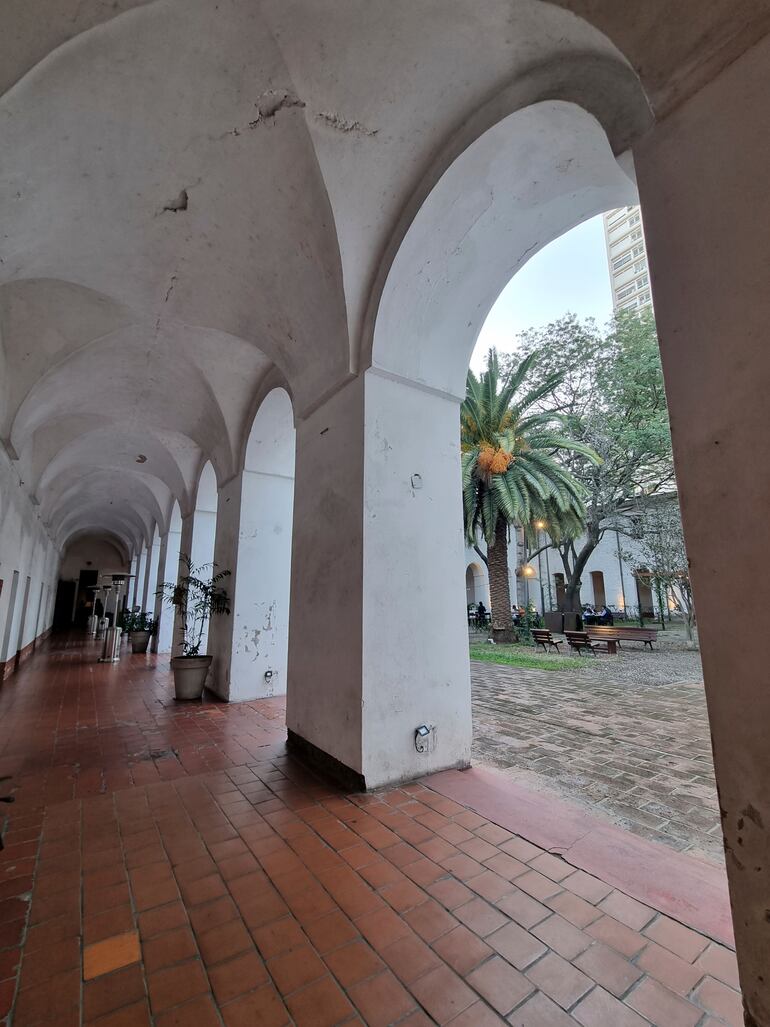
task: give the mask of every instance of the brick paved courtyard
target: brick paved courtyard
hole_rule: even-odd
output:
[[[607,657],[588,662],[580,672],[552,672],[473,662],[474,761],[505,769],[530,786],[550,789],[637,834],[715,862],[722,860],[722,847],[703,686],[699,683],[639,684],[645,661],[656,659],[631,655],[641,673],[628,675],[627,664],[614,681]]]

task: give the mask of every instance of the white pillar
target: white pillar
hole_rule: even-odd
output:
[[[162,596],[157,594],[160,587],[165,579],[169,537],[169,531],[159,538],[158,557],[153,580],[151,584],[150,606],[156,626],[156,630],[150,641],[150,652],[158,652],[160,627],[164,619],[164,605]],[[171,621],[170,615],[166,620]]]
[[[293,475],[265,472],[244,471],[220,490],[215,555],[217,570],[230,569],[232,573],[222,584],[230,593],[232,615],[213,619],[209,631],[210,650],[214,655],[210,685],[221,697],[234,702],[286,693],[287,672],[292,513],[294,484]]]
[[[148,611],[154,609],[155,603],[155,597],[154,593],[157,587],[158,568],[160,551],[160,538],[156,527],[152,544],[148,552],[148,558],[146,563],[145,578],[141,605],[143,611]]]
[[[359,786],[370,788],[469,763],[471,736],[470,680],[464,595],[464,553],[460,486],[459,401],[370,371],[353,381],[298,426],[292,563],[287,716],[291,744]],[[436,747],[424,756],[415,751],[415,731],[422,723],[435,727]]]
[[[766,536],[770,502],[768,394],[770,370],[768,269],[770,265],[770,151],[767,133],[767,97],[770,92],[770,38],[765,38],[674,112],[635,148],[635,154],[670,414],[684,528],[693,582],[741,981],[748,1025],[770,1026],[770,715],[765,618],[770,605],[770,578],[758,562],[758,547]]]
[[[129,581],[127,593],[127,602],[129,610],[135,603],[138,586],[138,574],[140,557],[138,553],[133,555],[130,566],[130,571],[131,577]]]
[[[192,553],[191,554],[192,562],[195,567],[204,567],[200,577],[211,576],[214,572],[212,565],[214,561],[214,551],[216,531],[217,515],[216,511],[196,509],[193,518]],[[204,626],[199,653],[202,655],[207,653],[207,646],[209,623]]]
[[[181,521],[179,558],[176,573],[177,582],[181,576],[187,573],[187,566],[182,561],[183,556],[189,557],[193,547],[194,514],[191,513]],[[172,656],[182,655],[183,644],[183,633],[181,621],[178,610],[174,609]]]
[[[147,547],[143,544],[141,551],[138,558],[137,572],[131,605],[142,607],[146,580],[146,576],[148,552]]]
[[[181,547],[181,530],[172,529],[163,537],[159,565],[157,588],[165,581],[177,581],[180,551]],[[156,597],[154,616],[158,622],[158,630],[152,641],[152,650],[159,653],[168,653],[172,652],[174,629],[174,609],[160,597]]]

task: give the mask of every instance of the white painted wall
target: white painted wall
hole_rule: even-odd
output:
[[[55,594],[61,553],[47,534],[39,517],[39,513],[20,486],[17,472],[4,451],[0,448],[0,578],[4,582],[0,599],[0,662],[6,662],[14,657],[19,647],[24,648],[50,627],[54,605],[51,600],[38,620],[37,613],[41,585],[48,589],[51,596]],[[27,579],[30,578],[28,608],[22,624],[22,611]]]
[[[638,600],[633,570],[644,562],[637,542],[621,534],[618,539],[614,531],[607,531],[588,561],[582,577],[581,599],[583,603],[595,603],[591,573],[598,570],[603,574],[606,600],[608,605],[618,610],[628,609],[634,617],[638,612]],[[529,562],[536,570],[536,577],[529,579],[529,601],[539,613],[557,608],[555,574],[565,573],[559,552],[552,546],[548,551],[529,558]],[[512,601],[525,606],[526,594],[526,580],[516,576],[516,569],[526,557],[520,532],[512,533],[509,549],[509,570]],[[481,598],[489,610],[489,582],[487,568],[472,547],[465,546],[465,569],[472,565],[477,567],[476,600]],[[658,613],[658,598],[653,588],[653,607]],[[479,547],[485,552],[486,548],[483,539],[479,541]],[[617,554],[620,549],[621,555],[622,573]],[[549,602],[548,581],[551,585],[551,602]]]

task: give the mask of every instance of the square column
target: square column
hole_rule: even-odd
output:
[[[159,540],[158,558],[154,580],[151,586],[151,601],[153,618],[157,625],[157,629],[150,641],[150,652],[159,652],[161,626],[166,622],[170,622],[172,618],[168,615],[164,617],[165,605],[161,596],[157,594],[159,587],[165,579],[170,533],[166,532]]]
[[[292,512],[294,485],[293,476],[244,470],[219,490],[215,555],[216,570],[229,569],[232,574],[221,583],[230,595],[231,615],[214,617],[209,624],[209,652],[215,655],[208,686],[221,697],[230,701],[245,701],[286,693],[287,675]]]
[[[460,479],[459,400],[370,370],[348,385],[298,426],[292,567],[287,718],[291,745],[353,786],[371,788],[416,777],[435,770],[469,765],[471,718]],[[434,729],[426,753],[415,751],[415,731],[424,724]]]
[[[154,593],[157,586],[158,570],[160,551],[160,540],[156,529],[151,546],[148,551],[148,558],[146,564],[144,581],[141,600],[141,610],[147,613],[150,609],[154,609],[155,601]]]
[[[770,1026],[770,691],[765,620],[770,606],[770,581],[760,562],[770,508],[770,422],[768,418],[770,291],[770,137],[767,130],[767,97],[770,93],[770,39],[765,39],[736,61],[649,134],[635,150],[686,541],[693,582],[741,980],[748,1026]]]
[[[187,573],[187,567],[182,562],[182,556],[189,556],[192,551],[195,513],[191,513],[186,517],[182,518],[181,525],[179,556],[176,569],[175,580],[179,580],[180,576]],[[174,615],[173,630],[173,640],[171,650],[171,656],[178,656],[183,654],[183,632],[181,618],[177,609],[173,608]]]

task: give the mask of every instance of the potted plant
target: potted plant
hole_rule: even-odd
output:
[[[195,567],[188,555],[182,554],[179,558],[188,571],[175,582],[163,582],[157,593],[178,612],[182,631],[182,655],[171,658],[171,664],[174,675],[175,695],[176,700],[200,699],[213,656],[200,653],[204,628],[210,616],[230,613],[228,592],[219,583],[232,572],[224,570],[209,577],[203,574],[209,566],[214,571],[217,565],[208,564]]]
[[[146,654],[150,639],[155,631],[156,625],[152,614],[147,612],[131,611],[124,619],[123,630],[130,632],[130,641],[133,653]]]

